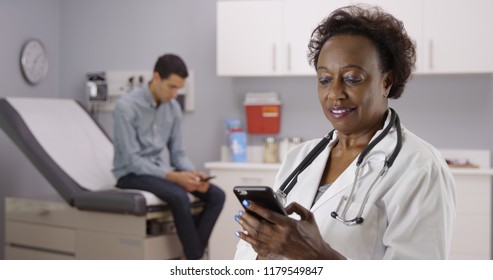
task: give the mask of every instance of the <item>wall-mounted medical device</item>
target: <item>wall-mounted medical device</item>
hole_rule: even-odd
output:
[[[89,101],[106,101],[108,98],[108,92],[106,80],[106,72],[91,72],[87,74],[86,91],[86,95]]]
[[[146,87],[151,80],[153,75],[152,71],[96,71],[87,73],[86,90],[86,99],[92,110],[103,111],[112,111],[115,103],[118,98],[137,87]],[[177,100],[180,104],[184,112],[192,112],[195,108],[194,72],[189,70],[189,75],[183,88],[179,90]]]

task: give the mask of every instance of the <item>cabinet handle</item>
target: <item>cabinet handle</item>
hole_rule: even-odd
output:
[[[276,72],[276,45],[277,44],[273,43],[272,48],[272,68],[273,72]]]
[[[429,69],[432,70],[433,70],[433,42],[431,39],[429,42]]]
[[[50,210],[46,209],[43,209],[39,211],[38,214],[40,216],[46,216],[50,215],[51,211],[50,213]]]
[[[291,45],[292,44],[288,43],[287,48],[287,66],[288,72],[291,72]]]

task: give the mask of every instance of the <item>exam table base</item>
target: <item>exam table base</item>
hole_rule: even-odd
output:
[[[153,212],[143,216],[86,211],[81,211],[62,202],[57,202],[19,198],[6,198],[6,206],[5,259],[176,259],[183,255],[181,244],[176,234],[170,212]],[[155,229],[158,224],[161,229],[159,233],[154,230],[149,234],[150,225]],[[196,209],[192,211],[201,211]]]

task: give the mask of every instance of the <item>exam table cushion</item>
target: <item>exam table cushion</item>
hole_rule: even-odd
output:
[[[165,207],[165,203],[152,194],[144,191],[136,190],[122,190],[115,188],[116,181],[111,172],[113,156],[113,146],[109,137],[80,104],[70,99],[36,98],[17,98],[10,97],[0,99],[0,126],[65,200],[70,204],[80,209],[87,210],[130,213],[143,216],[149,209],[157,209],[161,206]]]

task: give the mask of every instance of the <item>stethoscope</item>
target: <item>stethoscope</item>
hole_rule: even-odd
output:
[[[362,224],[364,220],[362,214],[369,197],[371,191],[377,183],[386,173],[393,163],[400,151],[402,146],[402,131],[399,118],[396,112],[391,108],[389,108],[391,114],[390,121],[380,134],[372,141],[368,145],[361,153],[357,159],[355,176],[349,196],[343,196],[336,210],[330,213],[332,217],[346,225],[351,225]],[[385,156],[385,161],[383,166],[377,177],[375,178],[367,191],[360,208],[355,218],[351,219],[346,218],[347,212],[356,192],[356,184],[360,175],[360,169],[365,158],[378,143],[387,135],[394,125],[397,132],[397,142],[390,157]],[[297,182],[297,178],[315,159],[326,147],[332,139],[334,130],[332,130],[315,146],[287,178],[276,192],[278,198],[284,206],[285,205],[287,196]],[[341,216],[338,214],[342,208]]]

